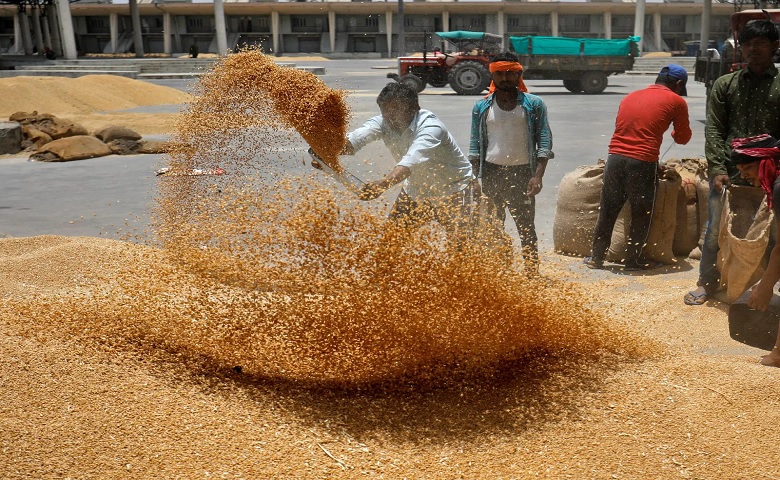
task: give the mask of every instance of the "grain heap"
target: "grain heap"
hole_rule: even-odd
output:
[[[305,72],[284,71],[290,83],[310,88],[293,99],[286,96],[291,86],[259,51],[246,51],[226,57],[201,83],[195,101],[179,122],[170,168],[225,168],[230,174],[218,177],[170,177],[162,181],[155,227],[161,249],[144,254],[125,271],[113,272],[86,293],[52,301],[24,302],[12,308],[31,317],[55,314],[73,334],[135,344],[176,353],[184,361],[204,361],[222,370],[240,366],[243,372],[260,377],[342,385],[376,382],[410,376],[434,378],[457,371],[477,372],[508,359],[554,356],[574,362],[590,362],[598,356],[634,356],[648,351],[645,343],[606,321],[602,314],[588,307],[583,294],[571,285],[524,277],[495,249],[485,248],[478,238],[460,249],[442,239],[442,230],[435,224],[415,230],[390,226],[371,207],[317,181],[321,174],[296,174],[292,169],[300,160],[293,150],[301,143],[291,125],[306,133],[312,122],[280,112],[337,112],[316,143],[319,154],[333,156],[341,149],[347,116],[340,96]],[[290,102],[295,108],[282,108],[279,102]],[[299,102],[311,98],[310,108]]]

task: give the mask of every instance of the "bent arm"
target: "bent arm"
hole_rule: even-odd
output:
[[[780,279],[780,243],[774,246],[771,252],[767,268],[761,278],[759,282],[752,290],[748,303],[748,307],[762,311],[766,311],[772,297],[774,287]],[[780,224],[778,220],[775,225]]]
[[[674,128],[672,132],[672,136],[676,143],[681,144],[687,144],[690,140],[692,136],[689,120],[689,116],[687,104],[680,97],[681,103],[677,109],[676,114],[673,120],[673,124]]]
[[[377,198],[384,192],[393,186],[403,181],[410,175],[411,171],[408,167],[397,165],[386,175],[381,180],[374,182],[369,182],[365,183],[360,193],[360,199],[365,200],[371,200]]]

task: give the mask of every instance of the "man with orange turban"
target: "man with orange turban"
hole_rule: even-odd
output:
[[[482,192],[494,202],[499,220],[503,223],[506,217],[505,209],[508,208],[520,236],[524,261],[524,270],[529,275],[538,275],[538,240],[534,224],[535,210],[535,196],[542,190],[542,180],[548,160],[553,157],[552,146],[552,135],[549,127],[546,106],[540,97],[528,93],[522,78],[523,69],[516,55],[508,52],[497,55],[490,65],[492,82],[489,95],[477,102],[473,108],[469,157],[473,168],[482,183]]]

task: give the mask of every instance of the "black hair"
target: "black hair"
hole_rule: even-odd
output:
[[[665,73],[660,73],[657,77],[655,83],[666,86],[671,89],[673,87],[682,80],[671,76]]]
[[[390,101],[399,100],[408,105],[419,109],[418,95],[415,89],[401,82],[390,82],[381,90],[377,98],[377,104],[381,106],[383,104]]]
[[[740,44],[746,43],[755,38],[759,38],[763,37],[772,42],[778,41],[780,38],[780,34],[776,26],[770,20],[750,20],[740,32],[738,40]]]
[[[491,62],[505,61],[512,62],[518,62],[519,64],[519,60],[518,56],[513,53],[507,51],[499,54],[495,57],[493,59]]]

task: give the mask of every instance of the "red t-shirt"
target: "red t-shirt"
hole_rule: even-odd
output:
[[[659,160],[659,153],[665,131],[673,124],[672,136],[676,143],[687,144],[693,135],[690,128],[687,104],[683,98],[665,86],[655,84],[643,89],[630,93],[621,101],[617,115],[615,131],[609,145],[609,153],[622,155],[642,161],[655,162]]]

